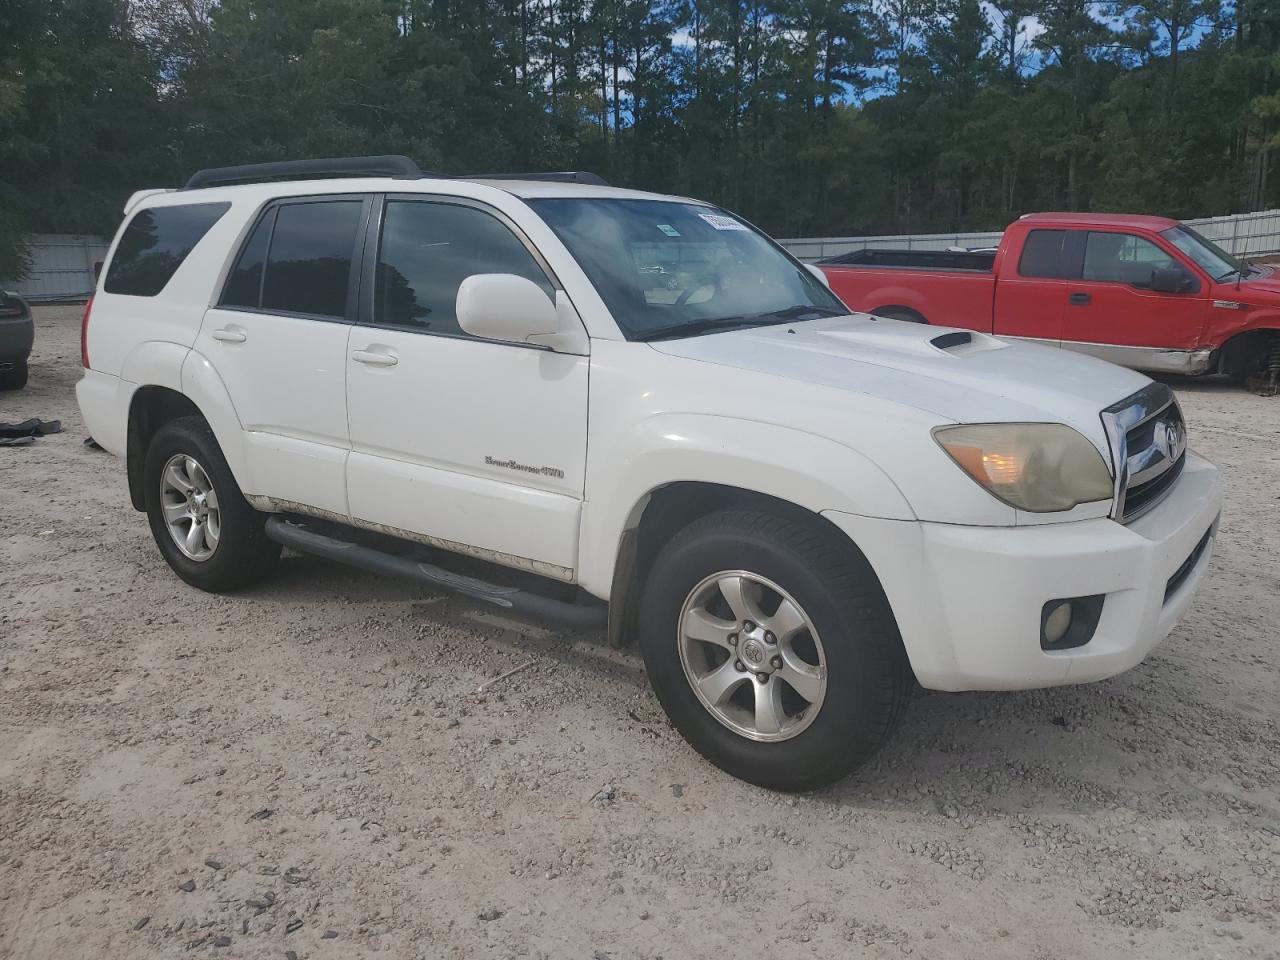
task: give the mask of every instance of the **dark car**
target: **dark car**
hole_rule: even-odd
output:
[[[28,358],[32,348],[34,336],[34,324],[30,308],[26,301],[15,294],[0,291],[0,390],[19,389],[26,385],[28,374]]]

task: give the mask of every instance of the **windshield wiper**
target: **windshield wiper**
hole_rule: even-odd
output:
[[[720,318],[706,318],[693,320],[658,328],[640,333],[631,339],[642,342],[673,338],[677,338],[724,330],[771,325],[786,321],[769,319],[760,319],[744,316],[732,316]]]
[[[632,338],[640,342],[697,335],[710,332],[749,327],[774,325],[795,320],[805,320],[845,315],[846,311],[821,306],[800,304],[776,310],[750,314],[692,320],[644,332]]]

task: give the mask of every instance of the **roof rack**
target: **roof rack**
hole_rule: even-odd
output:
[[[345,176],[384,176],[406,179],[415,179],[427,176],[410,157],[398,155],[328,158],[249,164],[203,169],[192,175],[183,188],[189,190],[203,187],[262,180],[297,179],[316,179]]]
[[[501,173],[469,174],[458,179],[493,180],[516,180],[562,182],[586,184],[598,186],[609,186],[608,182],[597,174],[587,171],[561,171],[559,172]]]

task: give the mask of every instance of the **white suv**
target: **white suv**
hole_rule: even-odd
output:
[[[231,590],[266,576],[284,544],[388,574],[409,576],[526,615],[604,626],[616,642],[639,642],[653,687],[676,727],[708,759],[736,776],[777,789],[807,789],[835,780],[866,759],[889,735],[915,683],[939,690],[1014,689],[1097,680],[1132,667],[1174,627],[1205,571],[1222,498],[1217,469],[1187,449],[1180,410],[1167,386],[1097,360],[967,332],[851,314],[816,275],[734,214],[696,201],[612,188],[585,174],[450,179],[424,175],[406,158],[363,158],[203,170],[181,191],[147,191],[132,198],[84,323],[80,409],[99,444],[125,458],[133,506],[147,513],[158,548],[178,576],[203,590]],[[446,551],[469,556],[467,575],[438,565]]]

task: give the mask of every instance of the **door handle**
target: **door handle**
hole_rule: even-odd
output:
[[[373,350],[356,350],[351,353],[352,359],[360,363],[372,366],[391,367],[398,364],[398,356],[391,352],[384,352]]]
[[[232,327],[225,327],[213,331],[211,335],[214,340],[231,343],[242,343],[246,341],[247,337],[246,333],[242,330]]]
[[[1072,305],[1088,305],[1091,301],[1091,294],[1086,292],[1077,292],[1075,293],[1070,293],[1068,299],[1068,303]]]

